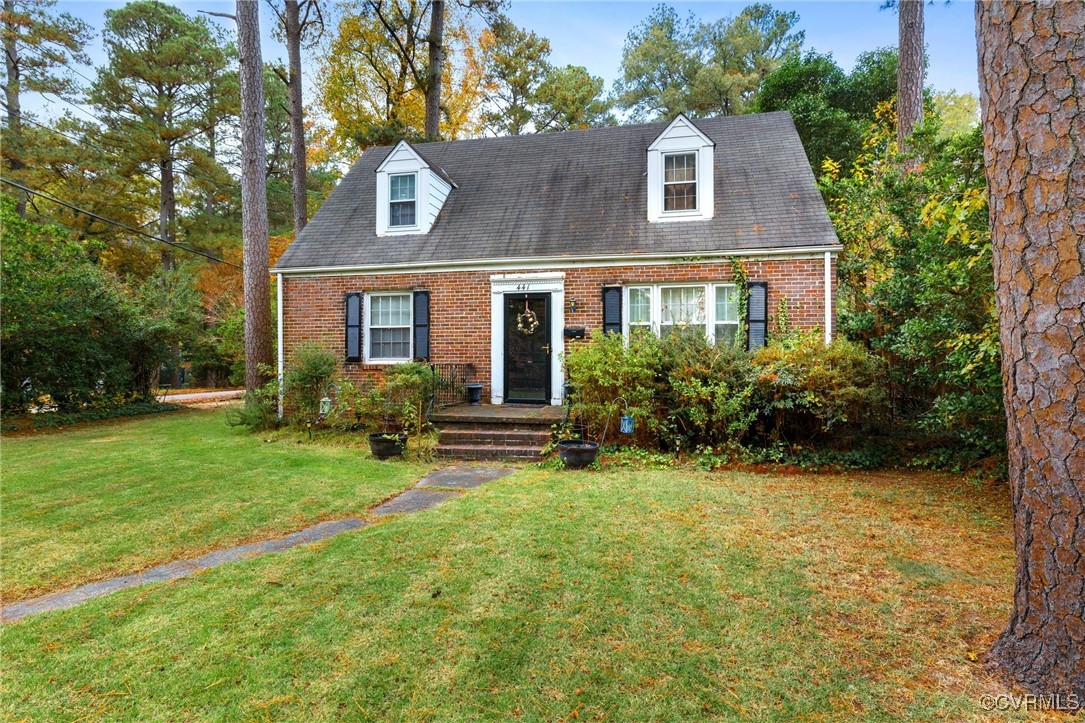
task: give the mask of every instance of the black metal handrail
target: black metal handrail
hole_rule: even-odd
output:
[[[437,363],[429,365],[434,375],[431,403],[431,409],[467,403],[467,398],[466,386],[474,375],[476,367],[471,363]]]

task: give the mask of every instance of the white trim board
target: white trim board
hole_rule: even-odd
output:
[[[284,353],[284,320],[283,297],[283,274],[279,272],[276,276],[277,312],[277,379],[278,383],[277,408],[277,417],[282,420],[284,413],[284,391],[283,387],[285,358]]]
[[[551,377],[550,381],[551,405],[562,405],[563,370],[561,361],[564,355],[564,272],[551,272],[534,274],[527,273],[495,275],[491,277],[491,367],[491,404],[500,404],[504,402],[505,391],[504,346],[504,309],[505,295],[511,293],[550,293],[550,313]]]
[[[827,253],[835,255],[842,251],[842,245],[817,246],[770,249],[751,249],[688,253],[683,255],[669,254],[633,254],[584,257],[545,257],[485,259],[433,262],[409,262],[397,264],[327,266],[270,269],[271,273],[292,276],[386,275],[408,273],[442,273],[452,271],[522,271],[534,268],[565,269],[616,266],[635,266],[676,265],[695,263],[716,263],[725,262],[732,258],[743,258],[748,260],[773,259],[820,259]]]

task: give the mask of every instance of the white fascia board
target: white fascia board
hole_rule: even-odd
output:
[[[389,162],[396,157],[399,150],[404,149],[416,160],[420,167],[429,169],[429,166],[408,141],[404,140],[400,140],[392,149],[382,161],[375,170],[375,173],[382,173]]]
[[[664,142],[677,127],[684,126],[688,127],[694,134],[700,138],[702,145],[715,147],[715,143],[700,130],[692,120],[680,113],[653,141],[648,148],[649,151],[658,150],[667,150],[660,147]]]
[[[792,247],[769,249],[751,249],[705,252],[692,252],[685,254],[631,254],[585,257],[545,257],[481,259],[435,262],[411,262],[396,264],[326,266],[270,269],[271,273],[293,276],[382,275],[405,273],[439,273],[451,271],[522,271],[533,268],[590,268],[612,266],[676,265],[706,261],[725,261],[733,257],[752,258],[820,259],[825,253],[838,254],[843,247],[837,244],[806,247]]]

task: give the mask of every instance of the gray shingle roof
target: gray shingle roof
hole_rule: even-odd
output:
[[[434,167],[444,169],[456,183],[429,234],[378,237],[375,232],[375,171],[392,148],[372,148],[363,154],[276,265],[277,270],[313,267],[386,265],[510,258],[575,257],[665,253],[680,256],[709,252],[832,245],[838,242],[790,114],[774,113],[695,120],[696,125],[715,142],[714,217],[707,221],[648,223],[646,216],[646,150],[667,125],[663,122],[558,133],[419,144],[417,149]]]

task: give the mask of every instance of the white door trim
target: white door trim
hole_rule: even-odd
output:
[[[564,379],[561,361],[564,353],[564,272],[545,272],[539,273],[500,274],[491,276],[491,404],[503,404],[505,395],[504,384],[504,296],[508,293],[550,293],[551,395],[550,404],[558,405],[562,404],[562,387]]]

